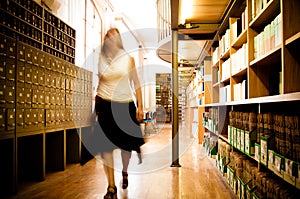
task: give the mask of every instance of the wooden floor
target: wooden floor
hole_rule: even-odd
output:
[[[120,154],[119,150],[115,152],[115,165],[117,168],[115,173],[116,181],[118,188],[118,199],[128,199],[192,199],[200,198],[210,199],[219,199],[236,198],[224,179],[217,170],[213,159],[207,157],[202,145],[198,144],[197,139],[193,138],[182,130],[180,133],[180,158],[179,162],[182,167],[171,167],[171,134],[172,130],[170,125],[164,125],[156,134],[152,134],[147,138],[147,142],[143,147],[143,164],[137,164],[138,160],[135,154],[133,154],[129,170],[129,186],[127,190],[122,190],[119,183],[121,179],[120,167],[121,168]],[[107,185],[100,157],[96,157],[85,165],[81,166],[77,164],[68,165],[65,171],[51,173],[47,173],[45,181],[21,185],[17,195],[10,198],[20,198],[25,199],[33,198],[94,199],[94,198],[101,199],[105,193]]]

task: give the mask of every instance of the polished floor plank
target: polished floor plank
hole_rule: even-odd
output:
[[[146,143],[143,147],[143,163],[139,165],[136,154],[133,154],[129,169],[129,188],[123,191],[120,186],[121,176],[121,168],[120,151],[115,151],[115,164],[116,168],[115,175],[118,188],[118,199],[152,199],[156,198],[167,199],[211,199],[220,198],[225,199],[236,198],[229,187],[224,178],[217,170],[214,159],[207,157],[202,145],[198,144],[196,139],[185,134],[184,130],[180,130],[180,163],[181,167],[171,167],[171,146],[172,138],[170,125],[165,125],[146,139]],[[17,195],[11,197],[12,199],[23,198],[50,198],[95,199],[101,199],[106,191],[107,184],[104,173],[101,158],[98,156],[85,165],[73,164],[67,165],[67,170],[58,172],[47,173],[45,181],[32,183],[20,184],[20,188]]]

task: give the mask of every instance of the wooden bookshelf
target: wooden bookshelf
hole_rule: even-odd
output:
[[[243,30],[243,32],[234,40],[232,44],[233,48],[239,48],[243,45],[242,44],[246,43],[247,39],[247,30],[245,30],[247,29]]]
[[[297,33],[286,40],[285,45],[288,45],[293,43],[294,42],[298,42],[299,44],[300,40],[300,32]]]
[[[254,27],[260,29],[264,26],[265,26],[269,19],[272,18],[273,18],[280,13],[280,0],[270,0],[264,7],[263,9],[258,12],[260,13],[256,13],[256,17],[255,15],[253,19],[251,15],[249,17],[250,21],[249,23],[249,27]],[[251,8],[251,2],[248,3],[248,8],[252,9]],[[249,12],[247,13],[252,13],[252,10]]]
[[[288,1],[280,0],[259,1],[251,0],[235,1],[231,8],[235,12],[229,11],[226,20],[228,21],[222,23],[213,46],[211,47],[212,61],[212,100],[210,104],[203,104],[199,107],[204,107],[207,113],[214,113],[210,121],[217,121],[217,123],[213,122],[214,127],[205,125],[206,130],[219,136],[219,138],[229,143],[228,136],[228,117],[230,109],[245,112],[253,112],[261,114],[268,113],[300,116],[298,111],[300,103],[300,58],[299,54],[300,42],[300,2],[295,0]],[[245,29],[240,29],[236,34],[236,22],[242,19],[241,13],[246,13],[246,18]],[[219,45],[224,45],[223,38],[228,29],[230,33],[229,40],[229,49],[225,49]],[[244,56],[245,57],[235,62],[235,56],[244,45],[247,45]],[[300,189],[300,185],[286,179],[286,177],[278,175],[293,187]],[[245,83],[242,88],[242,96],[238,98],[240,90],[238,90],[241,83]],[[230,68],[223,63],[230,59]],[[262,163],[258,160],[258,169]],[[224,73],[229,74],[229,77],[224,77]],[[224,67],[228,67],[224,72]],[[245,63],[244,67],[240,66]],[[223,48],[223,52],[219,51]]]
[[[288,93],[296,92],[300,90],[300,82],[299,78],[300,72],[300,66],[299,53],[296,53],[299,51],[300,41],[299,36],[300,38],[300,19],[298,11],[300,7],[300,1],[291,1],[288,3],[286,2],[282,4],[283,26],[283,40],[285,44],[282,51],[283,53],[283,92]]]
[[[156,74],[156,106],[157,118],[157,122],[165,122],[170,123],[171,121],[171,115],[172,99],[171,94],[172,96],[171,89],[171,74],[169,73],[162,73],[160,74]]]
[[[187,128],[191,135],[196,133],[198,138],[198,142],[201,143],[203,142],[205,132],[205,128],[202,126],[203,114],[205,111],[204,104],[211,103],[212,99],[213,86],[212,85],[212,69],[211,65],[212,63],[211,56],[207,56],[202,63],[199,64],[199,70],[195,71],[195,74],[186,91],[187,101],[185,111],[185,124]],[[197,132],[191,132],[194,130],[193,126],[197,125]]]

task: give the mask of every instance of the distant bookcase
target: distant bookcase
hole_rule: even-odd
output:
[[[165,122],[170,123],[171,121],[171,114],[172,102],[171,83],[171,74],[169,73],[158,73],[160,74],[156,74],[156,103],[157,121],[160,122]]]

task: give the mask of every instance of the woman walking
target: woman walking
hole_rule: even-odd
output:
[[[117,199],[117,189],[115,184],[114,171],[114,164],[113,151],[116,149],[121,149],[122,167],[122,188],[126,189],[128,185],[128,167],[132,152],[135,151],[138,153],[140,162],[141,164],[141,155],[140,147],[144,144],[144,140],[142,134],[139,124],[143,119],[144,113],[143,114],[142,93],[135,65],[134,58],[125,52],[119,31],[115,28],[111,28],[107,32],[104,38],[104,42],[101,49],[101,60],[98,69],[99,81],[97,91],[95,107],[103,139],[102,138],[100,144],[101,150],[101,154],[108,183],[107,194],[103,197],[106,199]]]

